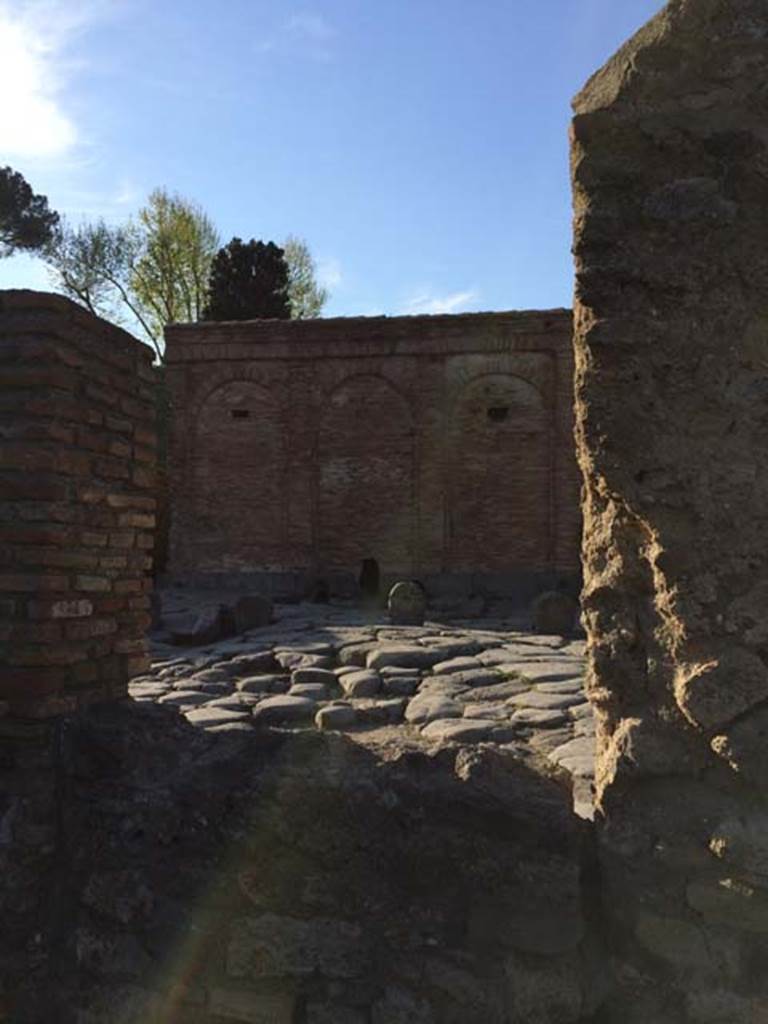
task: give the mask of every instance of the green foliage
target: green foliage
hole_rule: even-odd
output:
[[[252,239],[247,244],[238,238],[234,238],[216,254],[211,271],[209,297],[201,319],[216,320],[243,320],[265,318],[289,319],[292,314],[288,295],[289,273],[283,250],[271,242],[266,243]]]
[[[283,245],[285,259],[288,265],[288,292],[292,319],[318,318],[328,298],[327,290],[319,286],[316,279],[316,266],[305,241],[295,236],[288,236]]]
[[[95,314],[119,323],[125,323],[128,313],[138,320],[148,335],[153,337],[141,307],[132,290],[131,279],[133,268],[141,248],[141,237],[132,225],[113,227],[100,220],[93,223],[85,223],[74,229],[62,220],[56,237],[46,252],[46,258],[62,291]]]
[[[206,294],[211,264],[218,245],[218,237],[210,219],[195,205],[162,189],[152,193],[136,219],[123,226],[109,226],[102,220],[72,228],[63,223],[46,254],[46,258],[62,291],[98,315],[122,324],[138,323],[162,360],[161,344],[164,326],[169,322],[198,320]]]
[[[43,250],[55,236],[59,218],[56,212],[49,209],[47,197],[35,193],[21,174],[7,166],[0,169],[0,258],[9,257],[18,251],[37,252]]]
[[[72,227],[47,210],[45,197],[34,197],[26,184],[20,195],[33,197],[28,209],[35,212],[37,228],[25,227],[26,246],[42,235],[44,223],[50,227],[43,253],[60,290],[96,314],[134,330],[137,323],[162,360],[162,338],[165,325],[172,322],[194,322],[204,319],[306,318],[318,316],[328,296],[326,290],[317,285],[315,265],[305,241],[290,235],[283,250],[272,242],[243,242],[237,237],[217,252],[219,240],[214,224],[199,206],[162,188],[152,192],[137,217],[120,226],[111,226],[101,220]],[[2,247],[22,244],[6,240],[2,185],[4,172],[0,172],[0,255],[8,255]]]
[[[206,299],[212,263],[219,244],[218,234],[213,224],[200,207],[180,197],[159,189],[152,192],[146,205],[139,212],[137,229],[142,242],[131,275],[131,287],[146,315],[155,337],[161,336],[164,325],[173,322],[192,322],[199,319]]]

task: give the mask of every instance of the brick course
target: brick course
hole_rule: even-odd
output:
[[[169,570],[176,576],[241,577],[251,573],[292,574],[302,579],[356,577],[363,558],[376,557],[385,576],[464,576],[514,586],[515,579],[578,577],[580,529],[579,486],[572,441],[572,364],[570,311],[543,312],[174,325],[166,330],[166,372],[173,410],[169,465],[173,506]]]
[[[1,291],[0,296],[0,593],[5,629],[0,635],[0,700],[8,701],[10,713],[23,717],[43,717],[73,710],[83,703],[124,695],[128,679],[147,664],[145,639],[146,615],[132,611],[128,600],[144,590],[153,525],[154,395],[151,380],[152,351],[122,330],[99,319],[61,296],[27,291]],[[137,461],[144,473],[138,483],[134,479]]]

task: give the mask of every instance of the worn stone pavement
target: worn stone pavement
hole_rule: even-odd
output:
[[[583,690],[584,640],[533,634],[514,621],[485,619],[426,623],[420,627],[391,626],[384,611],[373,612],[334,605],[299,604],[275,607],[275,623],[205,647],[181,648],[169,644],[169,634],[156,633],[152,640],[153,661],[150,672],[131,681],[130,696],[176,708],[191,724],[210,732],[234,732],[258,728],[339,730],[361,744],[389,747],[494,744],[559,775],[572,785],[575,812],[591,818],[595,720]],[[171,616],[190,609],[192,596],[173,593],[163,595],[164,611]]]

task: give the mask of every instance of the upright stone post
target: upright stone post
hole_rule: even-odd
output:
[[[124,696],[129,678],[148,667],[145,633],[148,626],[155,503],[155,401],[151,350],[126,333],[59,296],[27,291],[0,291],[0,660],[0,711],[17,718],[46,718],[73,711],[85,704]]]
[[[592,77],[575,101],[572,144],[577,284],[575,316],[577,442],[585,486],[583,617],[590,641],[589,692],[598,714],[597,818],[606,910],[617,927],[637,990],[623,1020],[741,1023],[768,1020],[768,330],[768,4],[763,0],[674,0]]]

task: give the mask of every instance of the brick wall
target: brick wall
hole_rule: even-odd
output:
[[[502,587],[517,578],[576,578],[579,568],[580,510],[572,434],[572,364],[570,311],[177,325],[166,330],[167,374],[173,408],[170,461],[173,508],[170,569],[175,576],[265,573],[356,577],[363,558],[377,558],[385,576],[498,578]]]
[[[148,347],[60,296],[27,291],[0,291],[0,676],[0,700],[11,713],[23,717],[43,717],[69,711],[86,702],[123,695],[128,679],[147,665],[144,635],[149,619],[151,551],[153,542],[155,447],[152,354]]]

